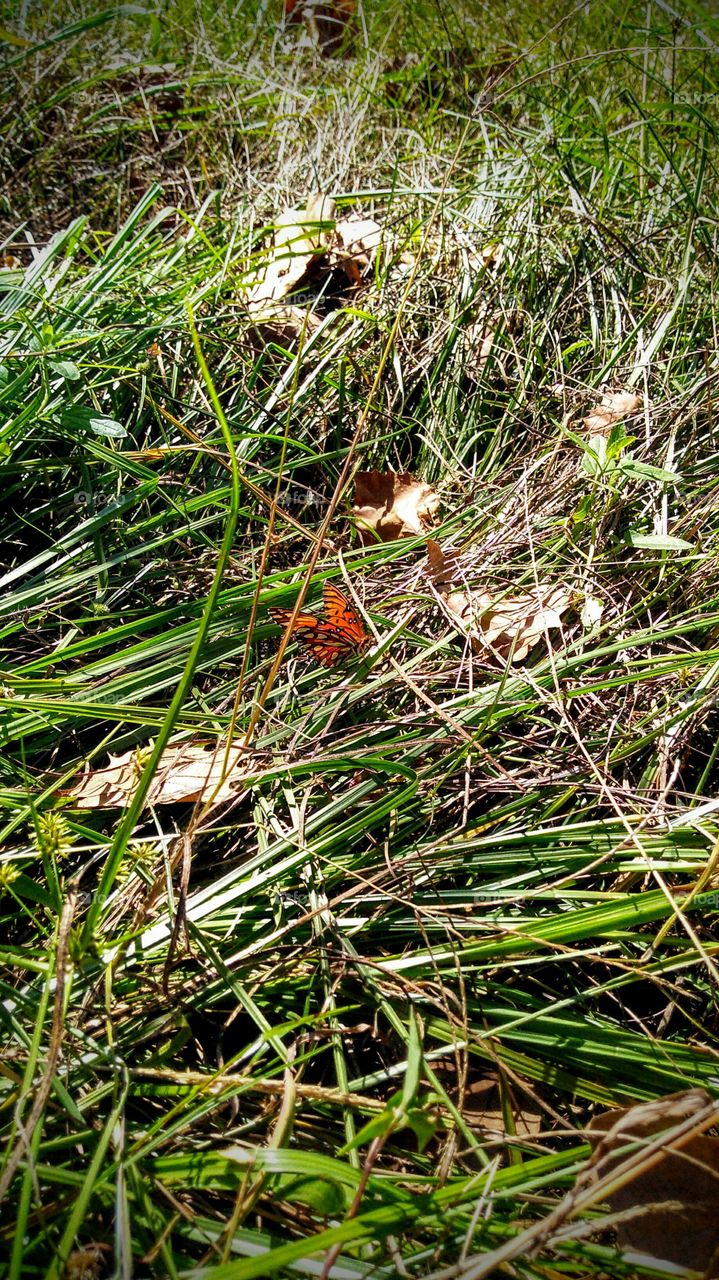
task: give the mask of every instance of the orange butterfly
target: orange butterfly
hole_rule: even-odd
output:
[[[327,620],[322,621],[312,614],[300,612],[295,619],[292,631],[307,650],[317,661],[326,666],[331,666],[343,658],[359,654],[369,642],[370,638],[359,615],[340,589],[328,581],[323,588],[324,609]],[[292,610],[281,608],[270,608],[269,613],[273,620],[284,628],[290,620]]]

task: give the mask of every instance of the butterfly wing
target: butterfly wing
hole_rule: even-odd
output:
[[[320,625],[318,619],[312,614],[300,612],[296,617],[292,626],[292,635],[294,635],[307,646],[306,641]],[[293,611],[283,608],[273,607],[268,610],[270,618],[284,629],[289,624]]]
[[[360,617],[341,591],[330,582],[324,585],[324,600],[326,620],[322,621],[310,613],[299,613],[294,621],[292,632],[307,651],[322,665],[331,666],[343,658],[360,652],[370,638]],[[279,626],[286,627],[291,620],[292,610],[273,607],[268,610],[270,616]]]
[[[355,651],[355,646],[331,623],[319,621],[314,615],[300,613],[295,620],[292,632],[300,642],[307,652],[323,665],[331,666],[344,657]],[[276,608],[271,608],[268,613],[279,626],[286,627],[291,617],[291,610]]]
[[[368,642],[370,638],[360,616],[340,589],[330,582],[325,582],[323,590],[325,613],[328,625],[335,629],[338,636],[342,636],[349,650],[361,650]]]
[[[296,617],[292,628],[292,632],[307,630],[311,630],[319,625],[318,619],[312,614],[300,612]],[[292,611],[288,609],[276,607],[270,607],[267,612],[274,622],[283,627],[287,626],[292,616]]]
[[[333,666],[336,662],[357,652],[356,645],[330,622],[319,622],[314,629],[297,635],[304,647],[317,661],[326,666]]]

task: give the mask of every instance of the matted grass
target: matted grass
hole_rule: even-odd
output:
[[[320,59],[280,26],[277,5],[223,12],[175,3],[156,15],[137,6],[91,13],[79,4],[5,14],[5,267],[0,273],[2,540],[0,773],[4,1166],[3,1275],[435,1277],[667,1275],[666,1267],[618,1253],[601,1192],[587,1193],[585,1125],[595,1111],[698,1087],[716,1093],[717,715],[718,644],[715,285],[717,20],[698,8],[595,6],[513,12],[392,4],[365,11],[348,56]],[[444,503],[434,539],[457,552],[468,585],[511,595],[548,580],[573,592],[562,630],[516,665],[470,653],[436,600],[422,537],[362,548],[349,516],[354,468],[408,469],[435,485]],[[383,224],[387,244],[368,285],[294,342],[251,326],[243,290],[275,214],[317,188]],[[308,589],[312,605],[329,579],[351,591],[375,636],[366,657],[330,672],[306,662],[293,642],[271,678],[279,636],[266,608],[295,602],[332,501],[337,500]],[[228,735],[248,743],[233,802],[219,810],[141,804],[166,742],[225,747]],[[136,749],[138,790],[130,807],[80,811],[67,795],[79,772]],[[588,454],[582,420],[606,390],[633,390],[642,402],[603,468]],[[478,363],[478,321],[495,339]]]

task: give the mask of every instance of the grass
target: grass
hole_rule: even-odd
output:
[[[588,1193],[586,1124],[595,1112],[698,1087],[716,1096],[718,630],[715,286],[717,18],[698,6],[539,6],[526,13],[384,3],[365,12],[348,57],[318,58],[278,25],[278,5],[217,11],[172,0],[161,10],[29,6],[4,16],[5,269],[0,272],[0,369],[3,553],[0,616],[2,1107],[3,1276],[288,1277],[667,1276],[668,1264],[619,1252],[602,1185]],[[349,515],[356,467],[412,471],[437,487],[444,505],[433,538],[458,553],[469,586],[514,595],[546,580],[572,592],[562,631],[514,665],[468,652],[429,584],[424,537],[362,547]],[[274,215],[316,188],[383,224],[386,244],[369,284],[296,340],[252,326],[243,297]],[[266,609],[293,604],[303,582],[314,605],[326,580],[353,593],[376,637],[365,658],[328,672],[304,661],[293,641],[277,667],[278,632]],[[247,741],[233,801],[218,808],[143,804],[166,743],[225,744]],[[79,773],[136,750],[138,782],[127,808],[77,809],[68,793]],[[606,389],[636,392],[644,407],[615,431],[601,466],[581,422]],[[495,339],[478,363],[482,331]]]

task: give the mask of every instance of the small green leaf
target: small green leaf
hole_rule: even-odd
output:
[[[617,460],[625,449],[635,441],[636,437],[627,435],[625,431],[623,423],[619,422],[612,427],[606,446],[606,456],[609,461],[613,461]]]
[[[153,57],[156,56],[162,40],[163,28],[156,14],[151,14],[150,19],[150,47]]]
[[[686,540],[676,536],[657,534],[644,534],[636,530],[630,529],[626,534],[629,545],[638,549],[666,551],[677,550],[677,551],[694,550],[694,545]]]
[[[439,1116],[432,1116],[426,1108],[412,1108],[407,1115],[407,1120],[417,1139],[418,1151],[421,1154],[436,1132],[440,1124]]]
[[[620,470],[626,475],[637,478],[650,479],[663,483],[676,485],[680,483],[680,478],[677,473],[627,458],[618,463]]]
[[[348,1202],[347,1190],[323,1178],[301,1177],[276,1177],[275,1188],[279,1199],[305,1205],[321,1215],[329,1217],[342,1215],[346,1210]]]
[[[110,418],[98,416],[89,419],[88,425],[93,432],[98,435],[115,438],[124,438],[127,434],[126,428],[122,424],[115,420]]]
[[[348,1152],[368,1143],[391,1130],[398,1127],[399,1106],[401,1099],[401,1092],[397,1091],[390,1099],[386,1108],[362,1127],[350,1142],[344,1145],[337,1154],[341,1156]]]
[[[18,896],[41,904],[51,910],[54,904],[51,897],[41,883],[37,882],[29,876],[21,872],[12,882],[13,892]]]
[[[74,403],[63,408],[59,418],[62,425],[72,431],[90,430],[97,435],[115,438],[124,438],[127,434],[126,428],[120,422],[103,414],[93,407]]]
[[[607,442],[605,437],[597,435],[591,439],[591,444],[585,445],[582,460],[582,469],[593,478],[604,471],[607,465]]]
[[[15,47],[22,49],[29,48],[32,42],[20,36],[15,32],[4,26],[0,28],[0,41],[11,44]]]
[[[49,362],[50,368],[56,373],[70,381],[75,381],[81,378],[80,370],[72,361],[60,360],[53,360]]]
[[[580,526],[585,523],[590,514],[592,507],[592,495],[586,494],[580,501],[571,516],[572,522],[575,527]]]

